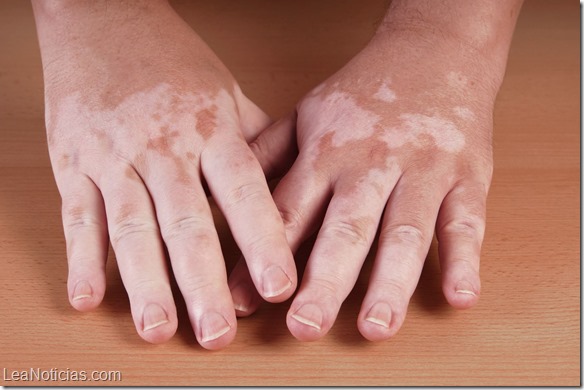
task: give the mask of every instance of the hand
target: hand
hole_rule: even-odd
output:
[[[166,2],[81,2],[77,1],[55,10],[49,2],[34,3],[44,64],[47,133],[52,166],[63,203],[62,210],[69,265],[68,289],[71,305],[83,311],[95,308],[103,298],[105,287],[105,265],[109,237],[116,255],[121,276],[130,299],[132,314],[139,336],[155,344],[169,339],[177,328],[176,310],[169,282],[170,275],[165,258],[166,246],[175,278],[186,302],[191,322],[198,341],[204,348],[215,349],[227,345],[235,336],[236,320],[219,241],[203,186],[204,181],[226,217],[235,239],[247,261],[253,281],[262,297],[271,302],[280,302],[290,297],[296,286],[296,271],[280,216],[273,202],[260,165],[247,145],[269,122],[269,118],[243,95],[230,73],[206,45],[174,12]]]
[[[417,284],[435,229],[439,243],[443,293],[450,304],[457,308],[468,308],[477,302],[480,292],[479,267],[480,251],[485,229],[485,205],[492,174],[492,150],[491,143],[493,103],[502,78],[501,55],[488,57],[458,40],[434,38],[435,31],[395,30],[388,37],[379,35],[346,66],[312,91],[297,106],[297,114],[280,121],[253,144],[258,156],[273,147],[275,130],[289,133],[296,126],[299,154],[293,166],[276,187],[273,196],[285,222],[288,240],[294,250],[321,225],[298,292],[288,312],[287,324],[294,337],[307,341],[319,339],[332,327],[341,305],[355,284],[363,262],[379,229],[379,245],[367,292],[358,317],[358,328],[366,339],[381,340],[393,336],[403,324],[408,304]],[[245,264],[240,262],[230,277],[230,286],[239,315],[250,315],[261,302],[251,287]]]

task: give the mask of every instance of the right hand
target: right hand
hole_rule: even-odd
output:
[[[145,340],[156,343],[168,340],[177,329],[176,310],[171,290],[165,255],[165,245],[177,283],[185,300],[197,340],[204,348],[217,349],[231,343],[236,331],[236,319],[218,237],[203,186],[204,181],[222,211],[247,262],[254,284],[263,298],[271,302],[281,302],[290,297],[296,288],[296,270],[281,218],[271,196],[260,165],[247,143],[269,123],[269,118],[244,96],[230,73],[203,41],[184,23],[166,2],[135,2],[131,8],[122,2],[73,2],[56,12],[48,2],[34,3],[44,68],[47,135],[52,166],[62,201],[62,211],[69,265],[68,290],[71,304],[80,311],[93,309],[101,302],[105,289],[105,266],[109,238],[115,251],[121,276],[130,299],[132,315],[138,333]]]

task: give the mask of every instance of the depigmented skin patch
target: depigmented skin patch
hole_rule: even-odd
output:
[[[366,184],[372,185],[378,195],[383,196],[385,184],[381,182],[371,181],[368,183],[362,183],[359,178],[366,177],[369,171],[376,170],[384,172],[388,171],[392,162],[390,154],[390,149],[385,142],[380,142],[379,139],[382,135],[381,128],[373,135],[364,139],[356,139],[348,141],[341,146],[335,146],[333,143],[334,131],[330,131],[320,138],[318,145],[318,149],[314,163],[314,167],[317,172],[333,172],[336,164],[340,161],[350,161],[355,159],[359,159],[363,156],[367,156],[367,165],[359,164],[352,164],[348,169],[343,172],[344,178],[347,182],[352,183],[356,186]],[[349,188],[348,192],[352,192]]]
[[[397,98],[395,93],[390,87],[388,82],[386,82],[381,84],[381,85],[377,91],[373,96],[377,99],[387,103],[391,103],[395,101]]]
[[[460,177],[468,176],[482,160],[485,166],[490,165],[490,144],[482,145],[480,129],[491,123],[473,109],[479,105],[475,102],[466,100],[467,90],[475,87],[474,79],[460,72],[445,73],[443,77],[435,76],[429,80],[375,78],[378,73],[364,74],[359,66],[359,77],[347,77],[343,69],[305,96],[298,106],[298,141],[300,150],[306,150],[305,155],[311,158],[316,176],[328,178],[333,184],[338,180],[344,180],[343,192],[347,194],[354,193],[353,201],[363,201],[364,192],[359,190],[362,186],[370,186],[381,198],[388,199],[392,189],[389,185],[408,171],[408,180],[421,180],[430,174],[443,178],[441,186],[447,187],[454,184]],[[468,150],[473,150],[475,154],[469,159]],[[471,137],[466,136],[470,130]]]
[[[236,121],[232,118],[234,105],[232,98],[227,91],[220,90],[215,96],[204,93],[180,93],[167,84],[162,84],[151,90],[129,97],[113,110],[101,110],[85,105],[79,95],[75,94],[63,99],[53,126],[48,131],[49,137],[55,143],[50,148],[52,158],[59,156],[54,163],[61,169],[75,167],[96,178],[108,172],[108,165],[118,162],[132,165],[137,172],[138,178],[128,171],[125,176],[132,179],[147,179],[152,164],[156,167],[163,165],[162,158],[173,166],[165,176],[175,177],[178,182],[191,185],[193,181],[198,175],[198,149],[214,135],[219,127],[229,130]],[[118,120],[121,116],[127,119],[124,125]],[[76,123],[75,128],[67,125],[71,123]],[[143,112],[152,113],[145,116]]]

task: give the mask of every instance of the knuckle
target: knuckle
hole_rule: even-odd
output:
[[[247,145],[253,153],[257,157],[262,155],[264,150],[264,143],[262,137],[259,137]]]
[[[381,233],[382,236],[387,238],[391,240],[394,239],[416,246],[421,246],[425,241],[426,235],[420,227],[410,224],[395,224],[385,227]]]
[[[212,280],[208,274],[198,275],[199,276],[192,275],[188,278],[181,280],[180,286],[181,292],[189,304],[197,301],[203,301],[214,300],[216,297],[214,292],[217,288],[217,282]]]
[[[452,258],[448,259],[449,266],[455,267],[459,269],[468,274],[479,274],[479,258],[457,257]]]
[[[190,239],[194,239],[198,242],[207,242],[211,241],[216,233],[214,226],[212,222],[202,217],[194,215],[187,216],[176,218],[161,227],[162,238],[167,242],[186,237]]]
[[[160,280],[150,279],[138,279],[132,284],[126,286],[129,288],[129,295],[130,301],[134,302],[147,297],[152,298],[165,296],[169,290],[169,286],[162,281],[165,280],[161,278]]]
[[[287,207],[280,205],[278,209],[284,225],[287,230],[293,230],[300,226],[302,218],[301,213],[296,209]]]
[[[97,219],[91,216],[85,215],[79,215],[77,216],[64,218],[64,227],[67,232],[71,233],[77,230],[86,229],[101,228],[101,223]]]
[[[448,222],[440,228],[440,236],[452,236],[463,237],[473,239],[479,239],[483,237],[485,228],[485,222],[480,218],[476,217],[474,218],[470,217],[466,217],[462,219],[456,219]]]
[[[322,231],[322,235],[329,236],[334,239],[338,239],[349,242],[354,245],[363,246],[367,246],[370,244],[369,231],[365,224],[357,220],[340,220],[323,225]]]
[[[110,237],[112,244],[116,245],[123,241],[127,240],[136,235],[154,233],[158,232],[157,224],[152,220],[141,217],[134,216],[130,216],[118,220],[111,232]]]
[[[225,207],[231,209],[241,207],[241,206],[251,202],[251,203],[264,200],[265,197],[264,193],[264,189],[262,185],[258,183],[254,182],[249,182],[242,184],[238,185],[228,191],[225,197]]]
[[[258,161],[264,172],[264,175],[268,176],[272,174],[275,170],[275,165],[274,160],[268,157],[272,155],[270,152],[268,143],[265,141],[264,137],[259,137],[248,145],[250,149],[253,153],[255,157]]]
[[[73,207],[71,208],[63,207],[62,213],[64,229],[66,233],[72,233],[77,230],[84,229],[92,229],[101,228],[103,225],[99,219],[89,213],[81,207]]]
[[[270,256],[274,253],[272,249],[279,243],[279,234],[275,233],[264,234],[258,237],[247,243],[246,253],[248,253],[253,257],[257,259],[258,256]]]
[[[379,277],[373,280],[372,279],[372,284],[379,295],[388,300],[391,304],[393,310],[399,311],[409,300],[413,292],[411,288],[408,287],[406,281],[395,277],[389,278],[383,278]]]
[[[328,304],[332,307],[339,307],[344,299],[343,288],[347,284],[346,281],[332,274],[325,277],[315,277],[311,278],[310,282],[312,286],[312,289],[318,291],[318,295],[324,303]]]

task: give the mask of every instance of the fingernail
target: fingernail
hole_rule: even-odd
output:
[[[249,287],[246,288],[246,285],[242,284],[239,284],[231,290],[232,298],[234,305],[234,309],[238,311],[244,312],[248,312],[251,305],[251,296],[249,293]]]
[[[73,301],[75,301],[83,299],[91,298],[93,292],[90,284],[86,281],[81,281],[79,282],[78,282],[74,290],[73,297]]]
[[[201,342],[207,342],[215,340],[222,336],[231,330],[231,327],[224,317],[218,313],[214,312],[209,313],[205,314],[201,321]]]
[[[293,314],[290,316],[299,322],[314,328],[320,331],[322,323],[323,317],[322,312],[319,307],[314,304],[306,304],[302,306]]]
[[[151,330],[169,322],[167,314],[163,308],[159,304],[151,303],[144,308],[143,315],[143,331],[145,332]]]
[[[280,266],[274,265],[267,268],[263,273],[262,277],[263,289],[263,293],[264,297],[269,298],[277,296],[281,294],[289,288],[292,284],[290,279]]]
[[[390,324],[392,315],[391,308],[387,303],[377,302],[372,307],[367,314],[365,320],[367,321],[383,327],[389,329]]]
[[[456,287],[455,292],[459,294],[464,294],[468,295],[477,296],[477,295],[469,282],[465,281],[462,281],[458,283]]]

